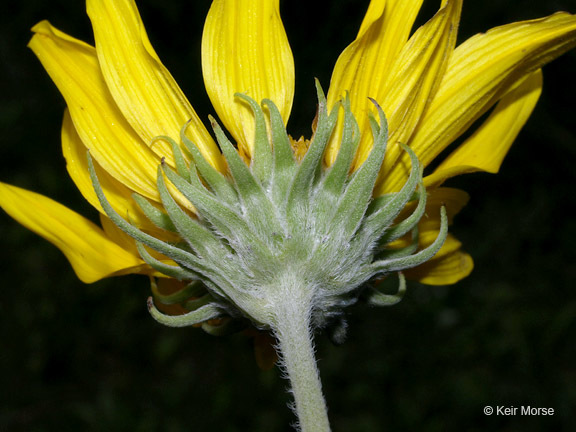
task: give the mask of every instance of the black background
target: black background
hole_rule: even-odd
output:
[[[452,228],[475,259],[476,270],[468,279],[450,287],[427,287],[412,283],[404,302],[390,309],[351,308],[349,340],[336,348],[322,335],[317,340],[319,364],[334,431],[418,430],[423,431],[498,430],[507,431],[576,430],[576,373],[574,339],[576,331],[576,252],[576,223],[573,216],[576,154],[576,56],[574,51],[546,67],[544,93],[533,116],[517,140],[498,175],[476,174],[452,180],[448,185],[465,188],[473,197]],[[194,329],[163,328],[149,317],[145,305],[150,290],[145,276],[127,276],[84,285],[75,276],[61,252],[3,214],[0,218],[0,324],[0,431],[289,431],[294,417],[286,406],[289,399],[277,370],[260,371],[255,364],[250,339],[241,335],[216,338]],[[64,101],[27,46],[30,26],[45,18],[64,31],[92,43],[90,24],[80,0],[2,1],[0,21],[0,180],[45,194],[92,218],[96,216],[67,177],[59,140]],[[368,1],[317,1],[313,2],[283,1],[282,14],[296,61],[296,96],[288,130],[295,136],[308,135],[315,109],[314,76],[327,90],[333,65],[342,49],[353,39]],[[212,112],[201,78],[200,45],[202,27],[210,1],[139,0],[139,6],[152,43],[203,119]],[[546,1],[467,1],[463,11],[460,40],[497,25],[547,15],[559,10],[576,11],[575,0]],[[554,407],[553,417],[484,416],[485,405]],[[423,23],[438,4],[428,1],[418,22]]]

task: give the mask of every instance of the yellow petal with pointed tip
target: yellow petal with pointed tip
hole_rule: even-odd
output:
[[[244,93],[258,102],[265,98],[271,99],[277,106],[286,124],[292,105],[294,90],[294,66],[292,54],[280,16],[279,7],[279,0],[214,0],[210,9],[205,24],[202,41],[202,65],[205,84],[209,96],[220,119],[236,140],[241,153],[251,156],[254,138],[254,120],[252,112],[247,104],[235,98],[234,93]]]
[[[381,105],[388,118],[389,127],[392,141],[407,142],[429,99],[433,97],[443,75],[455,45],[462,4],[462,0],[448,0],[432,19],[418,29],[405,45],[392,66],[389,78],[385,84],[385,89],[378,97]]]
[[[372,0],[357,37],[342,53],[337,60],[331,79],[330,87],[327,97],[329,108],[333,107],[338,100],[345,96],[346,90],[350,93],[353,114],[359,119],[367,96],[376,97],[380,88],[384,85],[392,63],[408,39],[413,23],[422,4],[422,0],[394,0],[385,2],[381,0]]]
[[[144,263],[140,258],[124,249],[109,239],[103,230],[90,221],[60,204],[44,196],[10,185],[0,183],[0,206],[12,217],[27,228],[41,236],[53,244],[62,251],[70,262],[78,277],[85,283],[91,283],[103,278],[119,274],[140,272]]]
[[[370,128],[367,115],[372,110],[373,106],[367,98],[372,97],[381,103],[380,96],[389,76],[394,61],[408,39],[413,23],[421,6],[423,0],[394,0],[388,1],[372,0],[357,37],[342,53],[339,57],[334,68],[327,97],[328,107],[331,108],[349,92],[352,111],[358,121],[362,134],[364,140],[370,139]],[[338,150],[339,144],[337,139],[333,139],[327,151],[326,159],[330,165],[335,158]],[[366,146],[366,140],[360,144]],[[335,133],[336,138],[340,133]]]
[[[406,44],[394,63],[388,80],[382,92],[378,97],[382,107],[388,118],[389,134],[389,145],[381,172],[386,173],[395,162],[404,152],[397,143],[408,143],[422,115],[437,91],[456,43],[457,32],[462,4],[462,0],[447,0],[434,17],[417,30]],[[369,149],[367,145],[363,145],[364,155],[360,154],[358,163],[362,162],[367,155]],[[381,187],[379,180],[375,188],[375,195],[379,195]],[[365,143],[369,143],[371,138],[368,133],[364,135]]]
[[[35,33],[29,44],[66,100],[74,126],[82,141],[93,157],[109,174],[129,189],[159,202],[159,197],[156,187],[156,172],[160,159],[143,142],[128,123],[117,107],[108,90],[100,71],[94,48],[61,32],[53,27],[46,21],[42,21],[32,29]]]
[[[143,140],[148,145],[155,136],[166,135],[178,141],[180,130],[185,123],[191,121],[186,132],[189,137],[198,147],[210,163],[218,169],[223,170],[224,166],[220,153],[213,140],[171,75],[161,62],[150,43],[134,1],[130,0],[87,0],[87,11],[93,26],[98,59],[105,80],[116,103],[129,123]],[[164,142],[157,142],[152,149],[166,159],[169,164],[173,165],[172,149]]]
[[[558,13],[546,18],[516,23],[495,28],[485,33],[474,36],[455,49],[444,78],[436,95],[429,106],[409,144],[426,167],[443,149],[457,138],[509,91],[510,87],[526,76],[576,45],[576,16],[565,13]],[[403,156],[387,175],[382,192],[397,190],[403,183],[407,175],[408,159]]]
[[[502,98],[488,118],[477,131],[445,159],[438,167],[431,176],[425,179],[425,184],[437,185],[452,176],[475,171],[484,171],[497,174],[503,160],[515,139],[531,114],[539,98],[542,88],[542,72],[538,70],[532,74],[517,87]]]
[[[371,0],[357,35],[356,38],[357,39],[361,38],[374,22],[378,20],[382,17],[384,10],[387,4],[387,0]]]

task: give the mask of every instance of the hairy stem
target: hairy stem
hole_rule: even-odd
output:
[[[295,286],[293,290],[286,290],[286,296],[282,296],[285,300],[278,303],[275,312],[275,327],[274,331],[279,343],[277,348],[282,362],[282,366],[291,384],[291,390],[294,397],[295,411],[299,421],[299,427],[302,432],[329,432],[330,428],[327,412],[327,407],[322,392],[321,383],[314,353],[314,349],[310,325],[310,302],[299,298],[299,287]]]

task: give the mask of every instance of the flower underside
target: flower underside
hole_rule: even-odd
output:
[[[442,245],[447,235],[447,219],[445,209],[441,209],[441,227],[437,239],[425,249],[418,251],[417,225],[424,213],[426,205],[426,191],[422,182],[422,169],[417,157],[409,147],[401,145],[411,158],[411,173],[400,191],[372,199],[373,189],[385,155],[388,137],[386,118],[376,102],[380,119],[370,118],[374,144],[370,154],[359,168],[352,173],[352,165],[360,138],[360,131],[347,97],[329,113],[322,89],[317,85],[319,103],[317,127],[303,160],[296,159],[279,110],[272,101],[265,99],[261,104],[268,109],[268,120],[258,102],[243,94],[235,95],[253,111],[256,123],[253,155],[248,166],[217,123],[212,121],[215,134],[228,166],[228,174],[223,174],[210,165],[195,144],[186,137],[184,125],[180,138],[193,163],[188,167],[179,145],[169,137],[158,137],[172,143],[176,166],[174,171],[164,163],[158,168],[157,185],[165,213],[159,210],[142,197],[135,197],[142,210],[159,228],[177,233],[182,242],[168,243],[140,230],[128,222],[113,209],[106,199],[89,156],[90,173],[96,193],[107,216],[120,228],[135,239],[142,258],[157,271],[186,283],[181,291],[165,296],[154,290],[156,301],[168,304],[178,303],[190,312],[174,317],[161,313],[150,299],[149,307],[154,318],[165,325],[182,326],[204,323],[205,330],[218,333],[218,329],[205,321],[226,316],[225,323],[248,319],[259,328],[275,329],[277,304],[287,301],[305,301],[309,306],[312,328],[337,328],[334,338],[342,339],[343,308],[356,302],[361,296],[373,305],[389,305],[400,300],[405,284],[401,271],[419,265],[433,257]],[[323,156],[336,124],[340,108],[344,114],[344,124],[338,156],[330,168],[324,165]],[[398,271],[401,286],[397,295],[386,295],[367,285],[369,280]],[[178,204],[170,190],[174,186],[196,209],[197,216],[191,215]],[[415,200],[417,204],[413,213],[401,221],[396,220],[407,203]],[[285,292],[286,279],[299,278],[293,286],[306,287],[305,292]],[[411,234],[412,242],[405,248],[392,248],[389,243]],[[151,254],[146,246],[173,260],[177,266],[167,264]]]

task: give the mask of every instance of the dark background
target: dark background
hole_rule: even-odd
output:
[[[405,301],[390,309],[351,308],[350,333],[346,344],[336,348],[322,335],[317,340],[319,364],[334,431],[418,430],[423,431],[497,430],[502,431],[576,430],[576,374],[574,336],[576,332],[575,257],[576,222],[573,216],[576,154],[576,56],[574,51],[546,67],[544,93],[534,115],[518,139],[498,175],[479,174],[455,179],[448,184],[466,189],[473,197],[452,228],[475,259],[476,269],[468,279],[450,287],[427,287],[411,283]],[[1,213],[0,370],[0,431],[287,431],[294,418],[286,405],[289,399],[277,370],[260,371],[255,363],[250,339],[240,334],[219,339],[194,328],[176,329],[162,327],[149,317],[144,304],[150,291],[146,277],[132,276],[106,280],[90,285],[82,285],[58,250]],[[90,25],[81,0],[3,1],[0,17],[0,180],[43,193],[86,215],[96,216],[67,176],[59,142],[63,100],[27,46],[30,26],[45,18],[64,31],[91,42]],[[297,67],[296,97],[289,128],[294,136],[307,135],[315,111],[314,76],[327,90],[332,67],[342,49],[353,39],[368,1],[318,1],[312,2],[283,2],[282,11]],[[140,9],[155,48],[203,118],[212,112],[201,79],[200,36],[210,1],[139,0]],[[576,1],[468,1],[464,6],[460,39],[508,22],[548,15],[559,9],[576,12]],[[554,417],[484,416],[484,405],[554,407]],[[422,17],[430,17],[437,4],[428,0]]]

